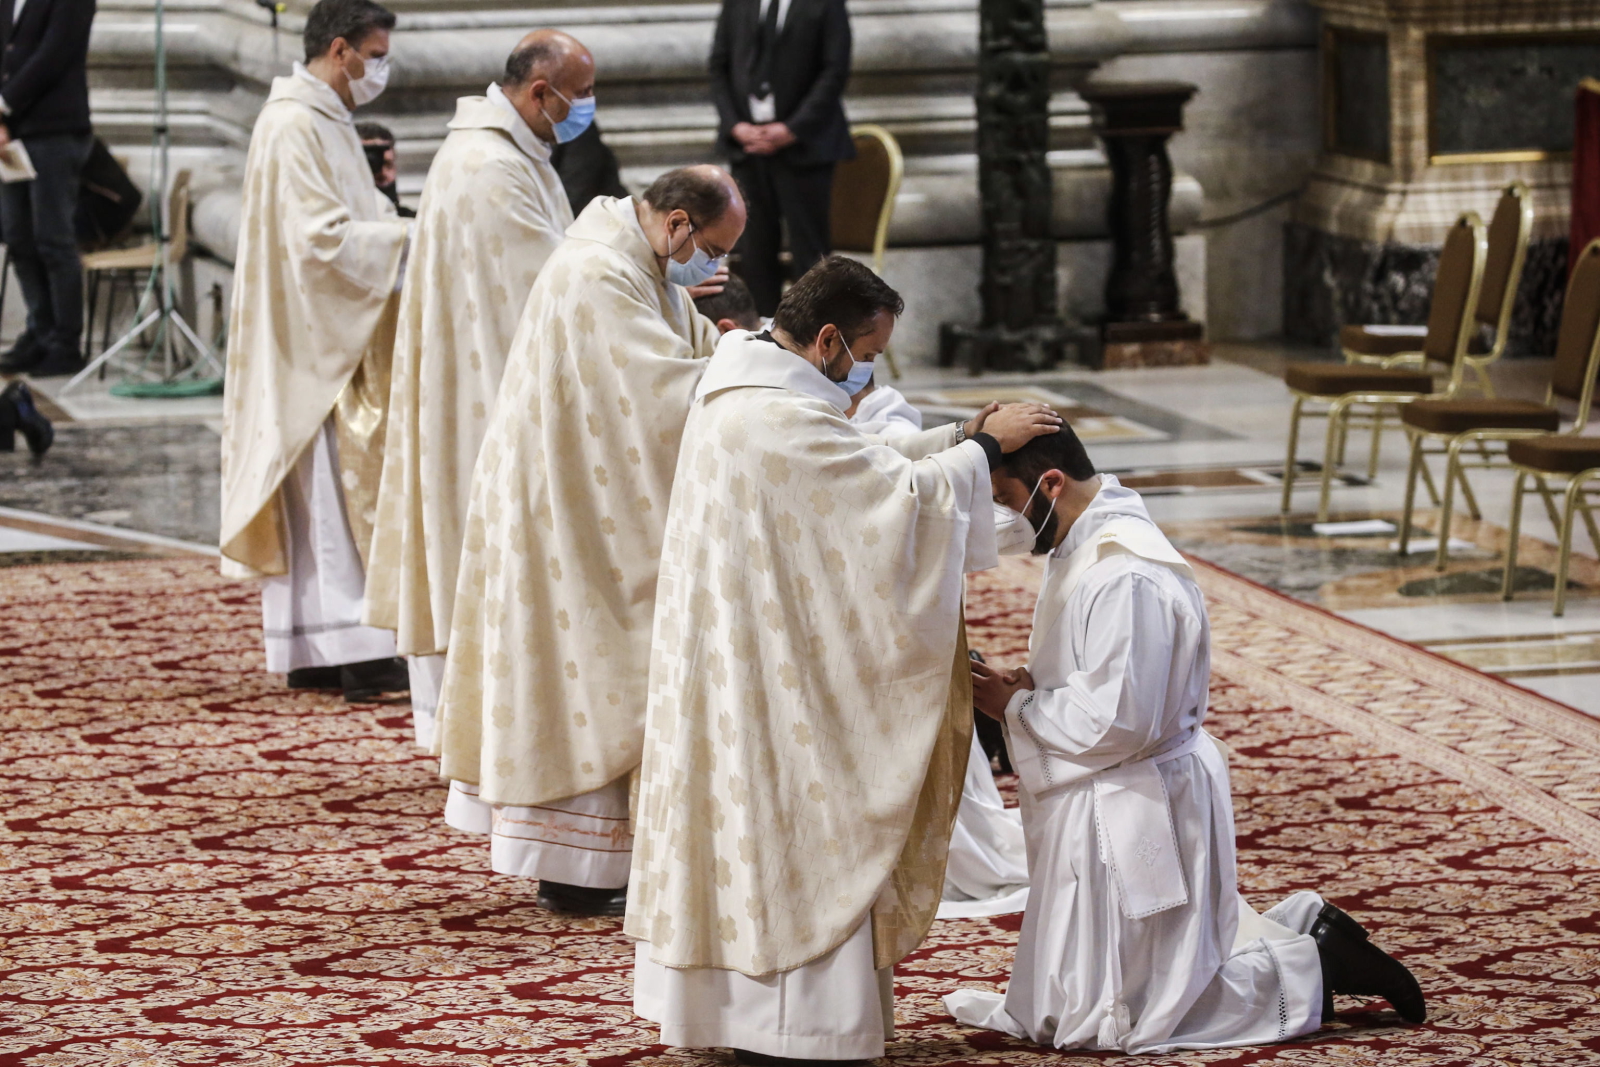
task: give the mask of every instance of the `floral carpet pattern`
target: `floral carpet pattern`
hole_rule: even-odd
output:
[[[405,705],[346,706],[331,696],[290,692],[262,669],[256,589],[221,579],[210,560],[136,560],[12,568],[0,573],[0,987],[0,1064],[30,1067],[161,1067],[199,1064],[457,1067],[727,1063],[728,1052],[669,1052],[631,1011],[631,953],[614,920],[567,920],[536,909],[529,884],[487,874],[486,845],[441,823],[442,788],[410,743]],[[1431,999],[1428,1025],[1403,1028],[1381,1004],[1346,1003],[1339,1022],[1296,1044],[1165,1057],[1066,1056],[953,1024],[938,999],[953,986],[1004,984],[1020,918],[939,921],[925,946],[897,969],[898,1032],[889,1061],[920,1066],[1114,1061],[1156,1064],[1592,1064],[1600,1062],[1600,800],[1600,728],[1579,715],[1200,565],[1213,609],[1216,653],[1211,730],[1231,745],[1242,886],[1258,907],[1303,887],[1341,902],[1416,971]],[[1002,664],[1022,660],[1037,564],[1022,559],[974,580],[969,608],[971,643]]]

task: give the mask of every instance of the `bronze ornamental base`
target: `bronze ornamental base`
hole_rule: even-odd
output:
[[[1156,323],[1107,323],[1102,328],[1102,341],[1098,360],[1090,365],[1105,370],[1201,365],[1210,363],[1210,347],[1204,340],[1203,323],[1184,320]]]

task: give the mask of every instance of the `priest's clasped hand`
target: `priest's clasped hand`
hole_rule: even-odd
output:
[[[1028,669],[1024,667],[1009,671],[1001,672],[978,660],[971,663],[974,707],[996,721],[1003,721],[1005,710],[1015,693],[1036,688]]]
[[[1037,436],[1058,433],[1063,421],[1048,405],[1034,402],[1004,404],[993,401],[962,427],[969,438],[981,431],[997,439],[1003,454],[1015,451]]]

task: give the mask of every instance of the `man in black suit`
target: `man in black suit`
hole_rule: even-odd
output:
[[[731,160],[731,171],[744,188],[748,209],[748,223],[738,246],[739,266],[763,317],[774,314],[782,291],[780,223],[786,223],[796,277],[831,251],[828,229],[834,164],[855,155],[841,100],[850,69],[851,33],[844,0],[723,0],[710,57],[712,97],[719,114],[719,146]]]
[[[45,376],[75,373],[83,367],[81,340],[83,297],[81,267],[73,226],[81,173],[93,146],[85,66],[96,0],[0,0],[0,147],[14,140],[22,142],[38,175],[34,180],[0,185],[0,235],[7,246],[28,308],[28,329],[0,360],[0,372]]]

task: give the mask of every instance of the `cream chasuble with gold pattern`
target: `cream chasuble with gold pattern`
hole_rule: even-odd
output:
[[[955,443],[955,426],[889,439],[863,434],[842,416],[850,398],[800,357],[738,330],[724,337],[700,385],[683,437],[661,566],[626,933],[648,943],[652,961],[674,968],[721,968],[761,977],[815,961],[847,940],[870,914],[876,967],[892,965],[921,942],[937,910],[971,734],[970,682],[961,615],[963,573],[996,564],[988,463],[977,442]]]
[[[246,165],[230,317],[222,459],[221,543],[224,573],[238,578],[287,572],[285,521],[278,490],[327,417],[337,409],[340,464],[347,514],[358,550],[366,552],[378,485],[395,311],[394,292],[409,228],[404,219],[382,217],[373,194],[372,177],[349,111],[332,89],[297,65],[296,74],[277,78],[255,124]]]
[[[366,623],[397,631],[398,652],[409,655],[440,653],[447,647],[472,473],[513,339],[534,280],[574,220],[561,180],[550,162],[551,148],[529,130],[495,85],[490,88],[495,97],[461,97],[449,133],[431,165],[420,203],[400,306],[383,474],[366,588]]]
[[[678,445],[693,392],[716,342],[716,327],[696,312],[686,290],[669,284],[637,221],[633,199],[597,198],[583,211],[533,285],[474,473],[439,719],[437,748],[444,777],[478,785],[482,801],[499,805],[535,805],[596,790],[632,771],[639,763],[657,570]]]

